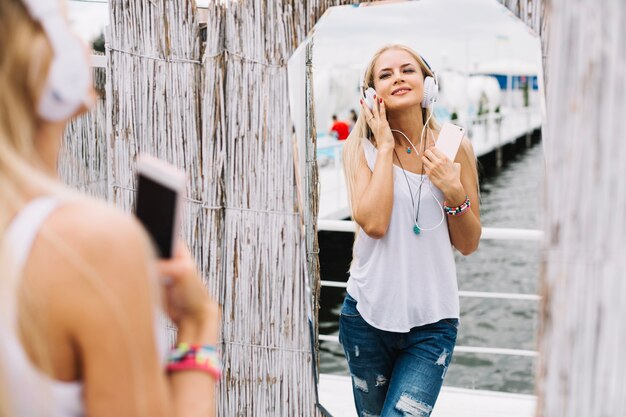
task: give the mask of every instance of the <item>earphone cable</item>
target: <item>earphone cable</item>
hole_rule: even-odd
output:
[[[433,230],[437,228],[442,224],[445,219],[445,213],[443,209],[443,204],[437,198],[433,192],[429,182],[429,191],[434,199],[438,204],[437,205],[439,208],[442,216],[438,224],[431,228],[426,229],[422,229],[419,225],[419,214],[421,199],[421,190],[424,179],[424,165],[422,162],[421,172],[422,176],[420,184],[418,191],[419,195],[416,217],[415,222],[416,226],[421,230],[425,231],[429,231]],[[422,137],[427,126],[433,114],[432,108],[431,111],[422,130]],[[420,140],[424,142],[423,150],[423,154],[426,149],[426,142],[421,138]],[[431,137],[434,144],[434,139],[432,129],[429,129]]]

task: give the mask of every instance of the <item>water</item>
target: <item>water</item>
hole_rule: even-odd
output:
[[[481,219],[484,227],[495,227],[541,229],[541,198],[543,167],[542,146],[536,145],[529,149],[518,152],[514,158],[508,161],[502,171],[496,174],[486,174],[481,181],[482,198],[481,207]],[[482,240],[477,252],[468,257],[457,256],[458,283],[461,290],[537,294],[540,256],[539,242],[499,241]],[[461,302],[461,322],[457,344],[466,346],[493,347],[535,350],[538,318],[538,301],[504,300],[462,297]],[[498,355],[456,353],[446,377],[445,385],[465,388],[533,394],[535,358]],[[353,237],[351,233],[320,232],[320,266],[323,280],[347,280]],[[323,287],[321,295],[320,334],[337,334],[339,312],[345,291],[340,288]],[[324,373],[349,375],[341,346],[332,342],[320,342],[320,370]]]

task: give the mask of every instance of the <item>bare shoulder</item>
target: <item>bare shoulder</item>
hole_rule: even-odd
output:
[[[96,277],[115,292],[131,292],[131,286],[137,286],[136,291],[149,281],[151,256],[148,237],[140,223],[133,216],[103,202],[85,198],[65,202],[46,222],[49,237],[48,242],[43,243],[48,245],[48,251],[55,254],[60,260],[55,271],[66,273],[68,277],[80,281],[87,277]]]
[[[86,198],[67,202],[51,217],[47,223],[48,228],[57,236],[61,237],[65,243],[87,258],[94,260],[104,253],[110,254],[127,253],[137,255],[141,252],[145,253],[146,236],[140,224],[133,216],[103,202]]]
[[[102,202],[89,199],[81,199],[67,202],[52,215],[46,223],[48,239],[38,239],[50,255],[44,255],[50,268],[49,273],[53,274],[73,288],[91,293],[92,289],[82,286],[85,282],[99,282],[118,295],[122,293],[129,294],[140,292],[149,284],[152,258],[147,236],[139,222],[132,216]]]
[[[153,298],[151,289],[154,283],[152,265],[147,238],[140,224],[132,216],[101,202],[85,198],[67,201],[47,219],[33,247],[25,273],[25,284],[34,291],[45,295],[50,305],[50,319],[60,328],[79,338],[93,335],[93,328],[103,333],[105,326],[93,326],[94,323],[105,323],[111,311],[111,305],[115,304],[118,312],[143,318],[136,319],[149,324]],[[62,299],[63,303],[53,302]]]
[[[87,415],[131,415],[135,410],[130,410],[136,402],[138,386],[145,390],[143,398],[155,398],[155,407],[160,405],[156,392],[163,393],[164,380],[159,368],[154,332],[154,314],[158,301],[158,282],[155,278],[154,259],[149,252],[147,238],[141,226],[134,217],[104,203],[88,199],[79,199],[66,202],[48,218],[34,246],[25,277],[33,291],[42,294],[51,330],[48,344],[56,361],[57,375],[84,380]],[[158,415],[154,411],[145,415]]]

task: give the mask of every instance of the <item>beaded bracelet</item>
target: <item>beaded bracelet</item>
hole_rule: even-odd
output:
[[[457,207],[448,207],[446,202],[444,202],[443,208],[446,214],[452,216],[459,216],[465,213],[469,210],[470,206],[470,201],[468,196],[467,195],[465,200],[462,204]]]
[[[215,346],[209,345],[193,345],[186,343],[179,343],[175,348],[171,350],[166,368],[168,372],[187,370],[196,370],[203,371],[208,373],[217,380],[221,377],[222,371],[222,366]]]

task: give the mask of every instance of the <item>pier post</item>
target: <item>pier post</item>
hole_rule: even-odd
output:
[[[624,354],[626,303],[626,252],[624,248],[626,191],[623,180],[626,176],[626,143],[623,133],[626,129],[626,96],[623,92],[626,78],[624,40],[626,36],[626,3],[620,0],[593,2],[586,0],[550,0],[550,54],[548,58],[548,73],[546,138],[543,142],[546,162],[545,220],[544,225],[546,236],[543,249],[542,320],[540,333],[539,402],[538,417],[583,417],[623,416],[626,409],[626,358]],[[589,44],[599,45],[592,53],[576,53],[590,50]]]
[[[495,157],[496,155],[495,162],[495,167],[497,172],[498,172],[502,169],[503,165],[503,148],[500,146],[498,146],[495,152]]]

